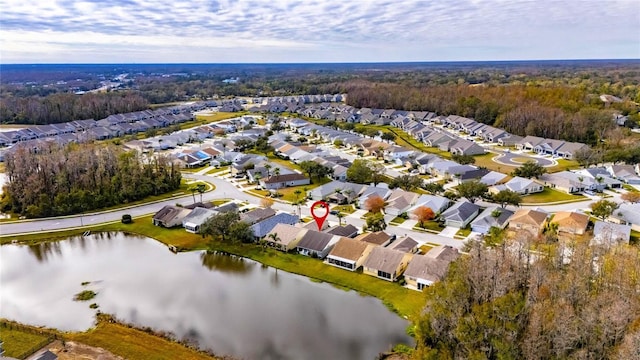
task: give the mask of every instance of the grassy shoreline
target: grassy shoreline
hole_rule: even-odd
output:
[[[120,231],[152,238],[168,246],[174,246],[180,251],[207,250],[220,251],[243,257],[289,272],[336,285],[341,288],[349,289],[378,298],[391,310],[399,315],[408,319],[414,318],[421,309],[424,303],[424,297],[422,293],[407,289],[396,283],[389,282],[359,273],[351,272],[328,265],[319,260],[296,254],[285,254],[272,249],[264,249],[254,244],[230,244],[203,238],[199,235],[188,233],[181,228],[170,229],[154,226],[151,221],[152,215],[135,218],[133,224],[123,224],[119,222],[108,223],[92,227],[86,227],[51,233],[27,234],[0,238],[0,245],[14,242],[31,245],[48,241],[55,241],[72,236],[80,235],[86,231],[99,232]]]

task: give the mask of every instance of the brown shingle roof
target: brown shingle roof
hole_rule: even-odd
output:
[[[266,238],[267,241],[272,242],[272,238],[268,235],[273,234],[277,234],[278,239],[277,243],[287,246],[299,236],[301,236],[308,230],[286,224],[280,223],[275,226],[268,234]]]
[[[301,239],[297,246],[303,248],[319,252],[325,249],[330,242],[333,237],[333,235],[320,232],[312,230],[308,230]]]
[[[391,239],[390,235],[382,231],[377,232],[369,233],[362,234],[356,237],[355,239],[377,245],[381,245],[385,243]]]
[[[448,261],[436,259],[425,255],[416,255],[411,260],[404,273],[405,277],[411,277],[418,278],[434,282],[442,279],[446,273],[450,262]]]
[[[447,245],[441,245],[436,247],[435,247],[428,252],[425,256],[433,258],[439,260],[447,261],[448,262],[455,261],[460,255],[457,249],[451,246]]]
[[[286,174],[274,176],[270,176],[270,177],[264,180],[263,180],[265,184],[276,183],[291,181],[308,179],[307,178],[307,177],[302,174],[294,173],[290,173],[292,174]]]
[[[358,240],[353,239],[344,237],[341,237],[331,251],[329,255],[339,257],[344,259],[356,261],[363,253],[371,245]]]
[[[412,253],[417,246],[418,244],[415,240],[410,237],[406,237],[406,238],[399,240],[396,241],[389,246],[390,249],[393,249],[401,251],[407,253]]]
[[[575,212],[562,211],[555,214],[552,221],[553,223],[557,223],[561,227],[568,227],[578,229],[584,229],[588,226],[589,220],[589,216]]]
[[[402,260],[406,254],[400,251],[377,246],[372,251],[368,257],[365,261],[364,265],[365,267],[381,271],[392,274],[396,271]]]
[[[517,223],[533,225],[538,226],[542,226],[545,221],[547,217],[547,213],[540,212],[533,210],[519,210],[511,217],[510,222],[513,223]]]

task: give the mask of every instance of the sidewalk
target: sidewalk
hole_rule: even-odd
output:
[[[447,226],[446,228],[442,230],[439,234],[441,236],[452,238],[454,238],[455,234],[457,233],[459,229],[455,227]]]

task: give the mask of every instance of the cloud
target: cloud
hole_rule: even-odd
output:
[[[406,61],[571,58],[640,58],[640,18],[635,0],[598,2],[536,1],[485,1],[463,0],[442,1],[374,0],[367,1],[231,0],[177,2],[173,1],[117,0],[106,2],[94,0],[65,1],[0,0],[3,11],[0,15],[0,55],[4,62],[88,62],[190,61],[188,54],[198,61],[213,62]],[[97,45],[101,51],[98,58],[95,53]]]

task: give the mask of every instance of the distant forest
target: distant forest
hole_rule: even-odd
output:
[[[142,110],[152,104],[235,96],[278,96],[302,94],[347,93],[348,104],[357,107],[388,108],[431,111],[441,115],[454,114],[473,118],[481,122],[497,126],[518,135],[531,135],[596,144],[615,124],[611,121],[614,111],[630,117],[627,127],[638,126],[638,105],[640,101],[640,61],[624,61],[463,63],[415,64],[389,64],[239,65],[207,65],[144,66],[129,75],[128,89],[107,93],[72,94],[57,84],[45,84],[37,79],[51,81],[57,75],[67,80],[71,76],[58,67],[53,70],[13,69],[7,76],[13,82],[2,84],[0,96],[0,123],[42,124],[89,118],[99,119],[114,113]],[[87,84],[96,84],[96,70],[105,71],[106,77],[134,69],[125,68],[95,68],[85,65],[69,69],[78,83],[85,72]],[[622,101],[605,104],[599,99],[602,94],[613,95]],[[221,81],[229,77],[239,77],[238,83],[226,84]]]

